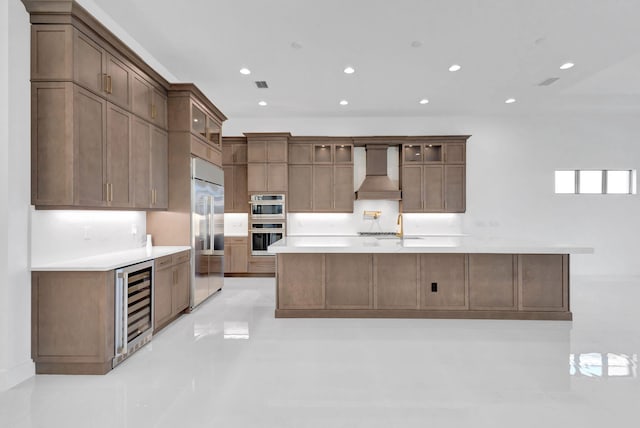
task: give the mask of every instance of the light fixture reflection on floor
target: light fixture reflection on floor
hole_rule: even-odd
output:
[[[226,321],[224,323],[224,339],[249,339],[249,329],[248,322]]]

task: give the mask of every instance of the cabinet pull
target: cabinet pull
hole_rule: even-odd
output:
[[[113,187],[112,183],[108,183],[108,201],[111,202],[113,201]]]
[[[157,114],[156,108],[155,104],[152,104],[151,107],[151,113],[152,119],[155,119]]]
[[[154,202],[153,201],[153,194],[154,190],[152,189],[150,189],[150,203],[152,206]]]
[[[111,94],[112,94],[112,76],[110,75],[107,76],[108,86],[108,93]]]
[[[103,74],[102,84],[103,88],[102,88],[105,93],[108,93],[108,76],[107,74]]]

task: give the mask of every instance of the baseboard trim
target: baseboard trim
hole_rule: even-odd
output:
[[[6,369],[0,370],[0,392],[5,391],[21,383],[35,375],[35,364],[30,359],[16,366]]]
[[[512,311],[447,310],[414,310],[392,309],[275,309],[275,318],[423,318],[446,319],[485,319],[508,320],[563,320],[568,321],[572,320],[572,312]]]

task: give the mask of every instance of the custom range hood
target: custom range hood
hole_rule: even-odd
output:
[[[384,144],[369,144],[365,146],[366,154],[366,175],[365,179],[360,187],[356,192],[356,200],[401,200],[401,193],[397,185],[387,176],[387,150],[389,146]]]

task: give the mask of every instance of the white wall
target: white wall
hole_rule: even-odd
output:
[[[636,244],[640,232],[640,195],[554,195],[553,190],[553,172],[557,169],[600,168],[637,169],[640,161],[640,148],[637,143],[640,127],[637,117],[629,113],[590,112],[581,114],[545,115],[536,116],[472,117],[308,118],[231,118],[224,126],[224,135],[240,135],[244,132],[290,132],[294,135],[426,135],[471,134],[467,147],[467,211],[462,217],[462,232],[477,235],[523,238],[554,243],[567,243],[595,247],[595,254],[573,256],[571,270],[575,274],[622,275],[640,275],[640,247]],[[420,219],[409,220],[410,227],[420,228]]]
[[[29,244],[30,130],[29,48],[29,17],[20,1],[2,2],[2,17],[0,23],[2,35],[0,58],[3,70],[0,79],[2,98],[2,108],[0,112],[0,158],[2,174],[0,197],[0,231],[2,246],[0,268],[0,299],[5,307],[0,306],[4,318],[0,326],[0,390],[20,382],[33,374],[33,364],[30,358],[30,275],[28,270]]]

